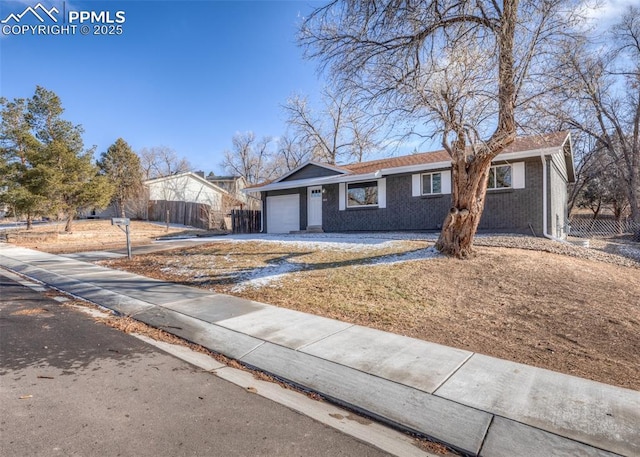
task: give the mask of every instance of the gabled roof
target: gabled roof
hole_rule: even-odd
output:
[[[314,161],[307,161],[279,178],[275,180],[270,181],[275,183],[283,181],[290,176],[296,173],[304,168],[308,166],[315,166],[327,169],[333,171],[337,172],[339,174],[346,174],[350,172],[343,167],[338,166]]]
[[[338,166],[331,165],[314,162],[308,162],[274,181],[262,183],[246,189],[254,192],[315,185],[332,184],[339,182],[346,182],[364,179],[372,179],[393,174],[408,173],[430,170],[447,168],[451,166],[451,158],[445,150],[421,153]],[[563,152],[565,157],[570,182],[575,179],[575,174],[569,132],[555,132],[555,133],[517,138],[514,142],[497,156],[493,161],[513,160]],[[295,180],[283,182],[284,179],[310,164],[325,167],[339,172],[338,176],[333,176]]]
[[[229,194],[226,190],[208,181],[208,180],[193,172],[185,172],[176,174],[157,178],[147,180],[142,183],[145,185],[156,184],[169,181],[178,178],[187,177],[185,178],[197,180],[197,182],[223,194]]]
[[[382,159],[345,165],[342,167],[353,173],[367,173],[384,169],[390,169],[415,165],[423,165],[441,162],[450,162],[451,158],[445,150],[436,151]],[[539,151],[543,149],[552,148],[561,148],[569,134],[566,132],[557,132],[551,134],[516,138],[512,144],[499,154],[500,157],[510,154],[521,152]]]

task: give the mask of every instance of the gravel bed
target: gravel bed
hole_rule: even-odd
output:
[[[567,242],[559,242],[543,238],[537,238],[528,236],[506,235],[490,235],[488,236],[477,236],[474,241],[475,246],[515,248],[542,251],[562,255],[604,262],[629,267],[640,268],[640,246],[622,245],[616,247],[617,253],[605,252],[605,249],[610,249],[611,243],[599,242],[594,244],[594,246],[589,248],[573,245]]]

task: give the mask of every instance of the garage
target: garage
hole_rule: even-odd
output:
[[[287,233],[300,230],[300,199],[299,194],[288,194],[290,195],[272,196],[266,198],[267,208],[267,233]]]

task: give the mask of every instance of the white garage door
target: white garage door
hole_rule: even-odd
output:
[[[299,194],[286,195],[267,197],[267,233],[287,233],[300,230],[299,207]]]

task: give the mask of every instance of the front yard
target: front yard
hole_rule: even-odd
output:
[[[624,257],[528,237],[477,238],[479,255],[474,260],[460,261],[440,257],[432,248],[433,237],[402,235],[351,235],[325,235],[297,237],[225,237],[193,247],[105,262],[111,267],[129,270],[152,277],[188,284],[271,304],[338,319],[633,389],[640,390],[640,262],[632,258],[640,252],[637,245],[625,246],[630,256]]]
[[[73,231],[69,233],[64,232],[64,222],[35,225],[32,230],[27,230],[23,227],[7,229],[4,225],[0,225],[0,239],[6,236],[10,242],[24,247],[43,250],[50,253],[65,253],[100,250],[112,250],[126,248],[126,238],[124,233],[116,226],[111,225],[110,220],[79,220],[73,222]],[[158,237],[169,234],[177,235],[195,231],[181,227],[170,226],[168,230],[164,224],[140,221],[131,221],[131,246],[147,245]]]

